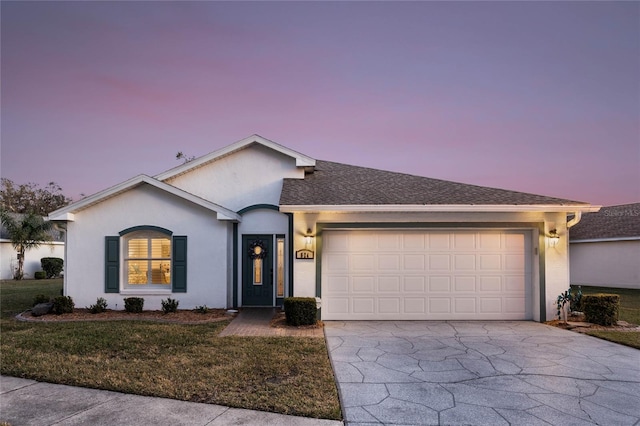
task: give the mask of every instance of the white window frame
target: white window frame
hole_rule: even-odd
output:
[[[173,240],[171,236],[164,233],[152,230],[140,230],[127,233],[121,237],[122,245],[121,259],[122,261],[122,281],[121,290],[126,293],[147,292],[151,291],[156,292],[164,292],[171,293],[173,284],[173,261],[172,257],[173,245]],[[147,283],[143,284],[129,284],[129,261],[148,262],[147,273]],[[152,270],[152,261],[166,261],[169,265],[169,270],[170,278],[168,283],[158,284],[154,284],[150,282],[152,276],[148,273]],[[147,239],[147,251],[148,257],[142,258],[128,258],[129,246],[129,241],[133,239]],[[151,239],[160,238],[169,239],[169,257],[155,258],[151,256]]]

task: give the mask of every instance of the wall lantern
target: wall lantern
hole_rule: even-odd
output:
[[[307,249],[311,244],[314,238],[312,232],[310,228],[308,228],[305,235],[305,245]]]
[[[551,229],[553,230],[550,230],[548,235],[549,243],[550,247],[555,247],[559,243],[560,237],[556,229]]]

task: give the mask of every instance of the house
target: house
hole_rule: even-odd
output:
[[[51,213],[49,219],[67,223],[67,255],[64,290],[80,307],[94,303],[97,297],[104,297],[112,308],[122,309],[125,296],[144,297],[146,309],[159,309],[161,300],[171,297],[179,300],[181,309],[204,305],[215,308],[281,305],[285,296],[318,297],[322,320],[418,319],[532,319],[540,322],[554,315],[556,296],[569,287],[568,238],[568,216],[598,210],[598,206],[550,197],[458,183],[313,159],[262,137],[254,135],[153,177],[141,175]]]
[[[570,262],[571,284],[581,285],[640,289],[640,203],[636,203],[605,207],[598,212],[584,214],[580,223],[570,230]]]
[[[45,241],[38,247],[25,251],[24,272],[24,278],[29,278],[33,279],[36,271],[42,270],[41,265],[41,258],[46,257],[55,257],[64,259],[64,239],[63,232],[57,229],[53,229],[50,233],[51,241]],[[12,245],[10,237],[4,226],[0,225],[0,279],[7,280],[13,279],[15,271],[18,265],[18,253]]]

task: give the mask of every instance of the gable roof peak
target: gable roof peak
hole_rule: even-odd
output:
[[[302,167],[308,170],[315,166],[316,160],[310,157],[265,138],[257,134],[253,135],[226,146],[218,150],[214,151],[161,173],[153,177],[162,181],[181,175],[189,171],[203,166],[214,161],[257,144],[268,148],[295,159],[297,167]]]

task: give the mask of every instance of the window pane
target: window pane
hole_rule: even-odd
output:
[[[167,238],[152,238],[151,241],[151,258],[170,258],[170,240]]]
[[[128,284],[147,284],[148,280],[147,278],[148,266],[148,261],[127,261],[128,281],[127,279]]]
[[[262,259],[258,258],[254,260],[254,285],[262,285]]]
[[[284,297],[284,239],[278,237],[277,242],[277,297]]]
[[[148,258],[148,239],[136,238],[128,240],[128,253],[127,258]]]
[[[170,269],[170,261],[152,261],[151,264],[152,265],[151,282],[153,284],[171,284]]]

